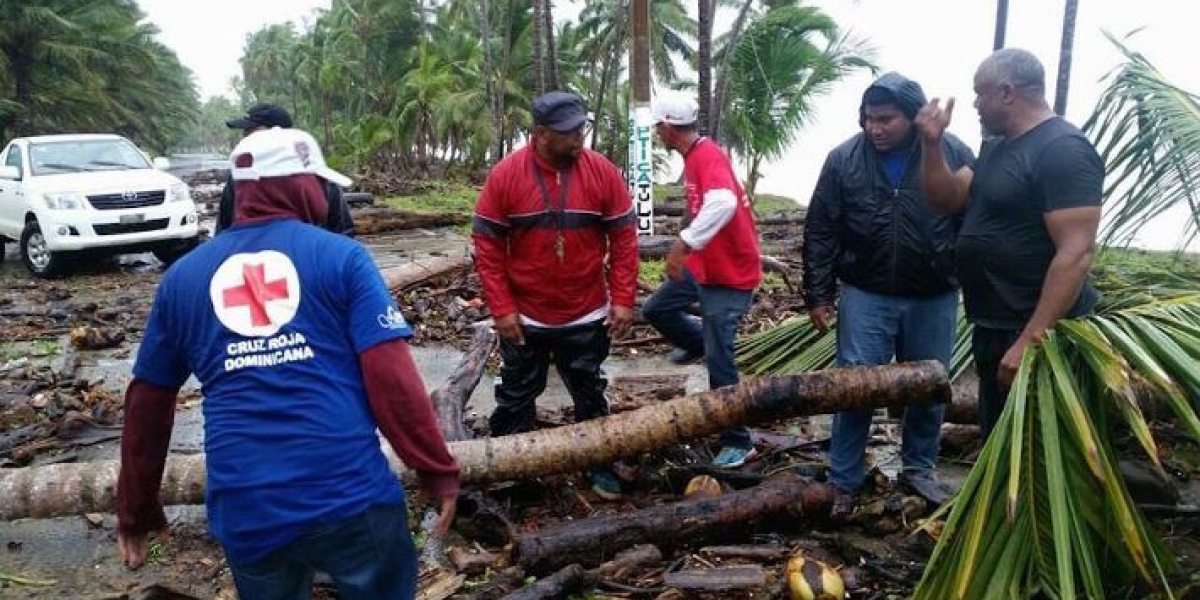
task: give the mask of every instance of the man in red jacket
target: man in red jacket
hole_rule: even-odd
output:
[[[711,389],[736,384],[739,380],[733,353],[738,323],[748,310],[755,290],[762,279],[758,237],[748,197],[738,181],[729,158],[720,146],[697,131],[697,106],[691,98],[679,95],[667,95],[657,100],[653,108],[657,133],[663,144],[684,156],[684,180],[688,222],[669,252],[665,267],[668,278],[643,307],[643,316],[668,340],[691,355],[705,357]],[[721,433],[722,448],[713,461],[715,467],[736,468],[756,457],[748,429],[740,427]],[[698,301],[703,316],[699,321],[684,311]]]
[[[573,400],[576,422],[608,414],[605,378],[600,366],[609,354],[610,340],[625,336],[632,322],[638,269],[635,215],[628,189],[618,168],[600,154],[583,147],[590,123],[581,98],[573,94],[554,90],[534,100],[532,107],[534,125],[528,145],[506,157],[492,169],[476,206],[473,227],[475,262],[500,341],[501,373],[495,388],[496,408],[489,421],[492,436],[530,431],[535,428],[535,400],[545,389],[549,365],[553,361]],[[621,487],[609,468],[588,472],[595,491],[605,499],[619,496]]]

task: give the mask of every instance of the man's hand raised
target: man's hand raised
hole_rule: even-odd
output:
[[[914,120],[923,142],[930,143],[936,143],[940,141],[951,120],[955,102],[955,98],[951,97],[946,100],[944,109],[940,104],[940,98],[933,98],[919,111]]]

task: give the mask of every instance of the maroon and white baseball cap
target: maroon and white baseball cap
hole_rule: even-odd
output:
[[[298,129],[277,127],[252,133],[241,140],[230,155],[231,171],[234,181],[253,180],[302,174],[313,174],[342,187],[348,187],[353,183],[350,178],[328,167],[318,143],[309,133]]]

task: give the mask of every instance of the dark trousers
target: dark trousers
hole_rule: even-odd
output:
[[[406,506],[403,501],[398,504],[375,506],[358,515],[342,521],[318,527],[276,550],[260,561],[248,564],[229,564],[240,600],[308,600],[311,596],[314,573],[319,570],[328,574],[337,586],[340,598],[347,600],[407,600],[415,597],[417,582],[417,556],[412,538],[407,528]]]
[[[972,349],[979,381],[978,392],[978,420],[986,439],[996,424],[1003,410],[1008,390],[1001,387],[997,377],[999,364],[1005,354],[1020,335],[1021,331],[1016,329],[997,329],[974,326],[972,342]]]
[[[517,345],[501,339],[499,347],[502,361],[500,376],[495,385],[496,408],[490,418],[490,429],[492,437],[534,430],[536,418],[535,401],[545,390],[549,366],[553,362],[573,401],[575,422],[579,422],[608,414],[609,408],[605,392],[608,383],[600,367],[609,354],[610,344],[607,329],[601,320],[591,323],[561,328],[522,327],[526,343]]]

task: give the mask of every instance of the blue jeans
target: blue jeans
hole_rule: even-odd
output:
[[[643,306],[643,317],[670,342],[695,354],[705,353],[710,390],[739,383],[739,376],[736,365],[734,344],[739,323],[750,307],[754,292],[715,285],[699,285],[693,276],[685,269],[681,281],[667,279]],[[736,427],[721,434],[721,445],[748,449],[752,445],[749,432],[745,427]],[[698,301],[702,319],[686,314],[687,308]]]
[[[260,561],[248,564],[229,564],[241,600],[309,600],[315,571],[325,572],[333,579],[342,600],[409,600],[415,597],[417,581],[417,554],[406,523],[407,519],[405,503],[377,505],[356,516],[331,524],[320,526],[276,550]]]
[[[839,305],[837,331],[837,357],[839,366],[888,364],[894,358],[900,362],[935,359],[949,367],[956,335],[957,292],[925,297],[900,297],[875,294],[843,283]],[[834,417],[829,455],[831,483],[843,491],[856,492],[865,479],[865,453],[874,409],[838,412]],[[945,408],[942,403],[906,407],[903,415],[901,457],[903,469],[907,471],[931,470],[935,467],[940,441],[940,430]]]

